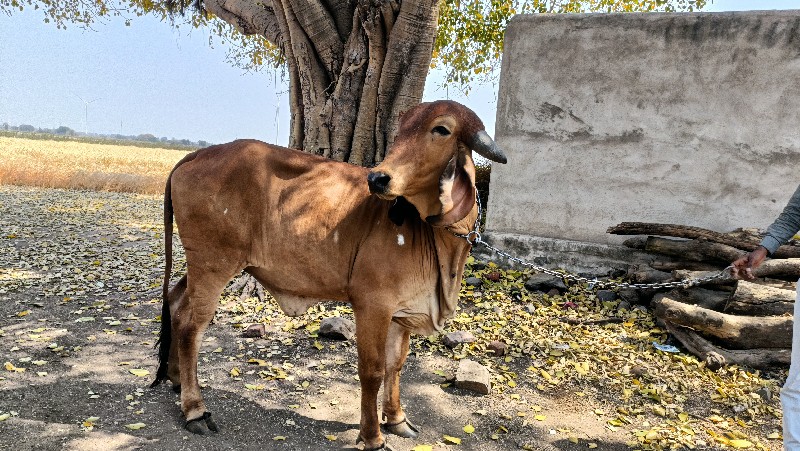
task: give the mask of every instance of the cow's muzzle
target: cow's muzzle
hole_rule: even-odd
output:
[[[384,173],[380,172],[373,172],[368,173],[367,180],[369,188],[371,193],[381,195],[386,193],[389,184],[391,180],[390,176]]]

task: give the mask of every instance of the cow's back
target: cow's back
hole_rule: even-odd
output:
[[[193,159],[176,168],[172,176],[172,202],[179,231],[189,261],[198,264],[236,265],[242,269],[248,268],[273,294],[293,295],[332,300],[346,300],[350,270],[359,245],[378,210],[385,210],[385,203],[370,196],[366,182],[367,169],[252,140],[243,140],[199,150]]]

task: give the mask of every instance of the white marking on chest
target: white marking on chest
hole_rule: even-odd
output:
[[[334,231],[333,238],[334,243],[338,243],[339,236],[338,231]]]
[[[228,211],[228,209],[226,208],[223,213],[223,215],[226,215]]]
[[[405,244],[405,240],[403,235],[402,234],[398,234],[397,237],[397,243],[399,246],[403,246]]]

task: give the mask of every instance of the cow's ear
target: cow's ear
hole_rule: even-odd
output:
[[[475,179],[475,169],[470,149],[460,146],[459,150],[448,163],[440,178],[440,192],[439,199],[441,206],[441,214],[428,216],[425,221],[434,226],[448,226],[459,221],[469,214],[476,202]]]
[[[390,207],[388,213],[389,219],[396,225],[401,227],[406,219],[410,219],[419,218],[419,214],[415,206],[403,197],[401,196],[396,198],[392,205]]]

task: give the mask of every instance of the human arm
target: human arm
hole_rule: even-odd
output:
[[[760,245],[757,249],[738,259],[732,263],[732,276],[738,279],[745,279],[749,280],[753,279],[752,269],[758,267],[768,255],[772,255],[779,247],[793,237],[800,229],[800,187],[798,187],[781,214],[778,217],[768,228],[765,236],[762,240]]]

